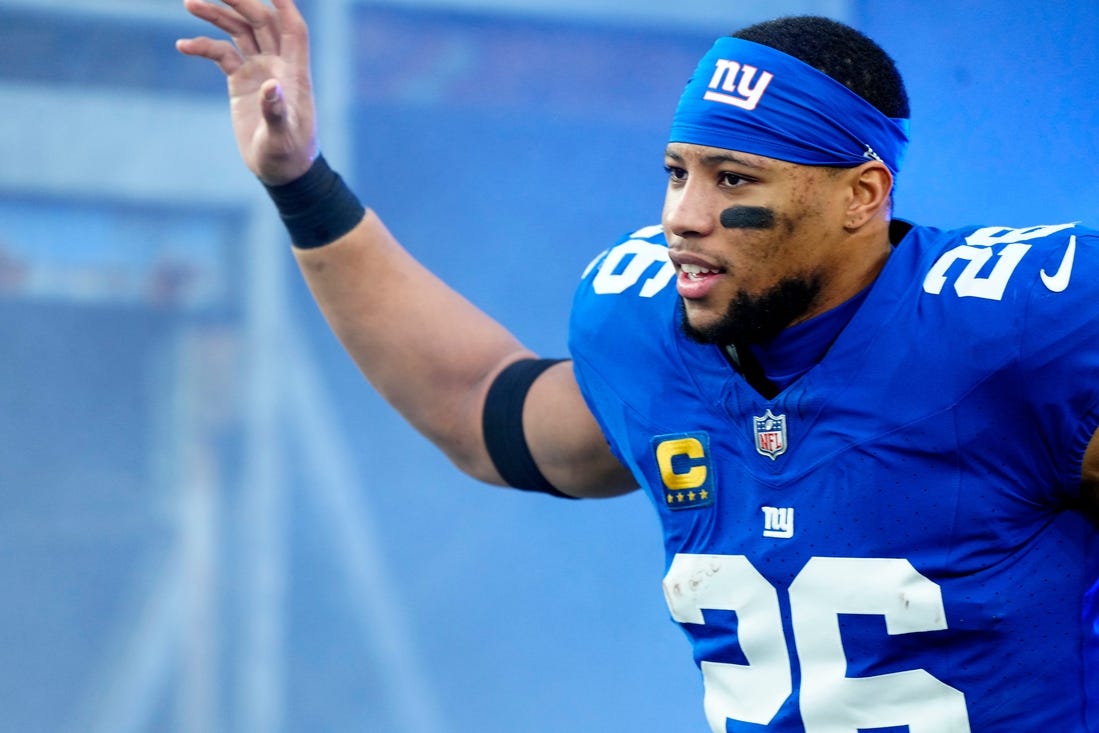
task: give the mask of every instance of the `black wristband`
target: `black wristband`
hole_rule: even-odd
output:
[[[548,481],[536,465],[527,443],[522,424],[522,411],[527,393],[533,383],[546,369],[564,360],[560,359],[524,359],[514,363],[503,370],[490,387],[484,407],[482,428],[487,450],[499,474],[509,486],[523,490],[547,493],[553,496],[570,499],[575,498],[561,492]]]
[[[285,184],[265,187],[289,233],[294,246],[304,249],[316,248],[330,243],[346,234],[360,222],[365,214],[365,208],[339,175],[330,168],[322,155],[318,155],[308,171],[297,179]]]

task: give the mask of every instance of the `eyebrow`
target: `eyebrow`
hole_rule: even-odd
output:
[[[701,161],[705,166],[712,167],[726,163],[730,163],[758,170],[766,170],[765,167],[732,153],[722,153],[702,156]],[[684,162],[685,158],[681,155],[667,149],[664,154],[669,158],[678,162]]]

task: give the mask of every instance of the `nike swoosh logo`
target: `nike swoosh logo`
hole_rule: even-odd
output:
[[[1051,276],[1046,273],[1044,269],[1040,272],[1042,281],[1049,290],[1056,293],[1063,292],[1068,286],[1070,279],[1073,265],[1076,246],[1076,236],[1072,234],[1067,249],[1059,267],[1055,274]]]

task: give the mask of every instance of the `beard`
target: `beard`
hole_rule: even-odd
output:
[[[730,345],[765,344],[773,339],[795,320],[806,313],[817,299],[822,287],[821,277],[815,275],[787,277],[758,296],[753,296],[743,291],[739,292],[729,304],[724,314],[714,323],[699,328],[689,324],[685,309],[682,314],[681,327],[687,337],[700,344]]]

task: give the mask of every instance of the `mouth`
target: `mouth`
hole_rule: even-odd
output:
[[[688,300],[697,300],[705,297],[726,273],[726,269],[715,265],[698,261],[681,261],[676,262],[678,274],[677,279],[677,290],[680,296]]]
[[[723,271],[719,268],[714,268],[693,264],[686,263],[680,266],[680,271],[683,276],[690,280],[700,280],[705,278],[706,276],[719,274]]]

